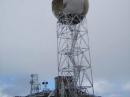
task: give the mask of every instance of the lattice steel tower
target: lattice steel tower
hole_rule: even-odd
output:
[[[61,10],[58,10],[63,7],[59,6],[60,5],[65,5],[57,0],[53,0],[53,11],[55,15],[58,19],[57,26],[57,47],[58,55],[57,53],[58,65],[58,76],[60,76],[62,80],[59,80],[62,82],[58,82],[62,84],[58,87],[59,97],[89,97],[84,95],[94,95],[93,82],[92,72],[91,61],[90,49],[89,44],[89,40],[87,26],[87,21],[85,15],[88,12],[86,11],[83,13],[85,14],[65,13],[62,8],[62,12]],[[87,10],[89,9],[84,9]]]

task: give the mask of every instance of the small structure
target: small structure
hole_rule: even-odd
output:
[[[88,95],[88,94],[80,90],[81,89],[74,88],[74,81],[72,80],[74,80],[72,76],[57,76],[55,79],[55,97],[74,97],[76,96],[72,94],[77,93],[77,97],[97,97],[93,95]]]
[[[31,95],[35,93],[38,93],[40,89],[40,84],[38,80],[38,74],[31,74],[31,78],[30,83],[31,87],[30,92]]]
[[[65,94],[67,96],[65,97],[70,97],[69,94],[71,94],[67,92],[71,92],[69,91],[73,92],[74,89],[72,88],[74,87],[73,78],[72,76],[59,76],[55,78],[55,87],[56,95],[55,93],[56,97],[64,97]],[[72,93],[72,94],[73,94],[74,93]]]

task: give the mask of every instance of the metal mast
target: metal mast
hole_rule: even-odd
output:
[[[91,62],[90,49],[89,44],[89,40],[87,26],[87,22],[86,18],[82,19],[80,15],[80,18],[79,15],[75,15],[71,16],[71,18],[64,14],[64,17],[60,16],[59,15],[59,19],[57,23],[57,47],[58,55],[57,53],[58,61],[58,76],[62,76],[63,81],[61,85],[61,96],[59,97],[87,97],[82,95],[94,95],[93,82],[92,73]],[[77,20],[78,24],[74,24]],[[68,78],[71,77],[72,77],[72,79]],[[66,79],[66,83],[65,81]],[[80,21],[82,22],[79,22]]]
[[[31,84],[30,94],[38,93],[40,89],[40,85],[38,79],[38,74],[31,74],[30,86]]]

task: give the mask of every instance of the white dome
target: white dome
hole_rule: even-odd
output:
[[[53,0],[52,3],[52,9],[55,16],[57,17],[59,13],[72,14],[84,15],[85,16],[87,14],[88,10],[88,0]]]

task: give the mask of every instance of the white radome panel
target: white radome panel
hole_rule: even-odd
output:
[[[65,5],[65,9],[64,7],[63,12],[68,13],[68,14],[70,13],[74,14],[72,13],[77,14],[81,14],[83,12],[84,4],[84,0],[63,0],[63,5]]]

